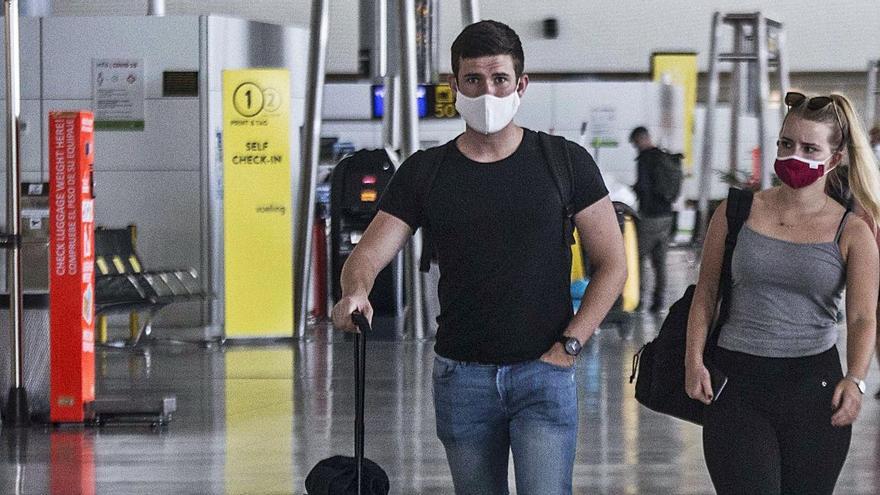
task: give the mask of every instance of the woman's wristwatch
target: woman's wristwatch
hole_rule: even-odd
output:
[[[861,379],[857,377],[847,374],[844,378],[856,384],[861,394],[864,395],[866,392],[866,386],[865,382]]]

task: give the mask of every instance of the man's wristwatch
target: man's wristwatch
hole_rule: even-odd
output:
[[[866,392],[866,386],[865,382],[861,379],[851,375],[846,375],[844,378],[856,384],[861,394],[864,395]]]
[[[562,343],[565,351],[569,356],[577,357],[582,350],[582,346],[578,339],[566,335],[562,335],[558,340],[558,342]]]

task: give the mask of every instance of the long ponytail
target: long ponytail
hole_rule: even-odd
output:
[[[875,224],[880,222],[880,169],[863,127],[856,112],[848,98],[843,95],[834,93],[830,96],[841,113],[841,117],[845,119],[848,129],[845,146],[847,151],[848,175],[849,188],[854,198],[874,220]]]

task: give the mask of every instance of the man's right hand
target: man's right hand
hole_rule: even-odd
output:
[[[332,311],[332,319],[334,327],[347,332],[358,333],[358,328],[352,320],[351,316],[354,311],[359,311],[366,317],[368,321],[372,322],[373,310],[366,294],[357,294],[343,297],[334,307]]]

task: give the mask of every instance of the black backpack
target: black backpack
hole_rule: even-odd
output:
[[[683,155],[679,153],[674,154],[663,150],[657,150],[659,159],[652,171],[653,181],[653,190],[655,195],[659,198],[670,203],[676,200],[680,194],[683,180],[683,172],[682,163]]]
[[[542,132],[538,132],[540,146],[564,208],[561,213],[564,238],[569,246],[575,244],[573,215],[578,212],[573,211],[573,166],[564,137],[552,135]],[[438,172],[446,158],[450,146],[455,146],[454,140],[443,145],[418,152],[414,157],[420,155],[419,162],[424,169],[420,171],[418,198],[425,204]],[[423,245],[420,261],[420,271],[427,273],[430,269],[430,263],[437,257],[433,241],[430,226],[426,223],[422,225]]]

